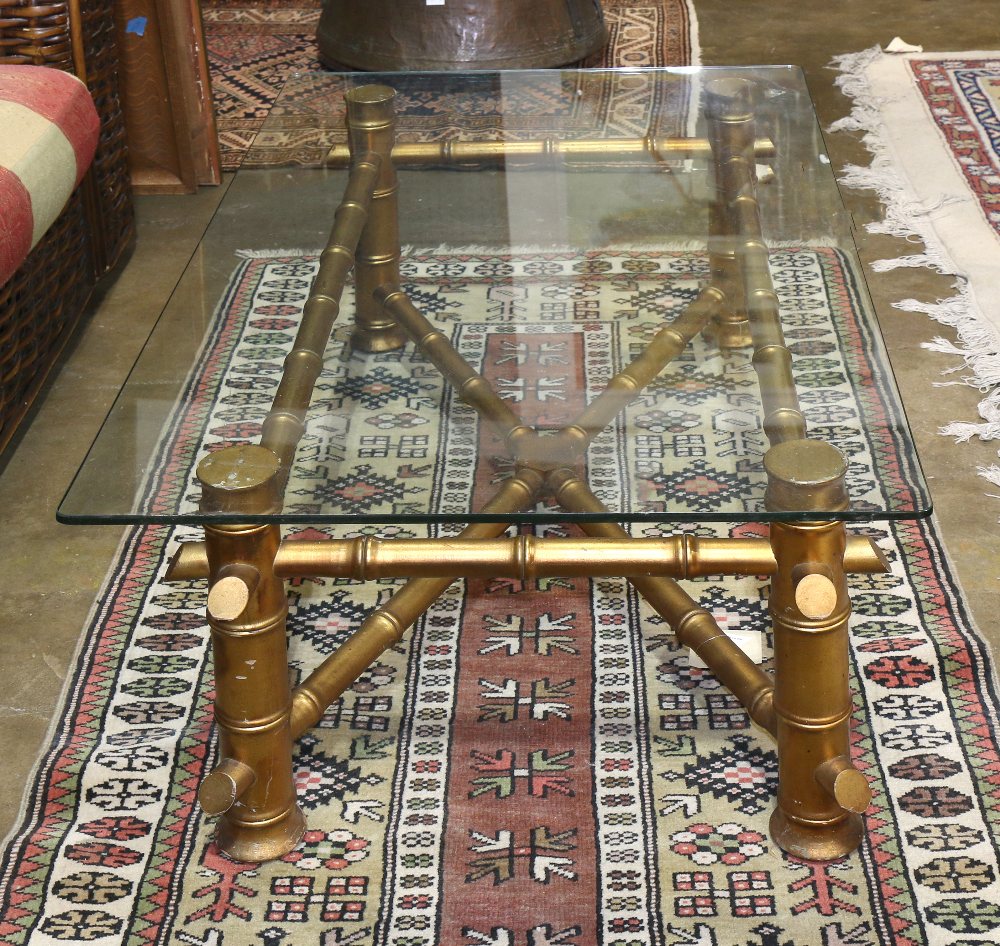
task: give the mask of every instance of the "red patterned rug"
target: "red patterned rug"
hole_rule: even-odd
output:
[[[235,0],[206,0],[202,7],[223,170],[237,170],[290,75],[323,70],[317,58],[315,34],[321,5],[303,0],[263,0],[257,3]],[[585,66],[625,67],[690,65],[698,62],[697,27],[691,0],[661,0],[643,5],[616,1],[603,3],[611,39],[604,53],[585,62]],[[295,146],[278,134],[268,145],[254,148],[254,166],[261,167],[289,163],[308,163],[309,159],[295,156]],[[295,139],[290,129],[287,138]]]
[[[885,220],[868,228],[923,242],[923,248],[898,259],[875,262],[876,271],[903,266],[924,266],[956,277],[954,296],[934,302],[910,299],[897,303],[905,311],[923,312],[956,330],[957,342],[939,338],[927,347],[953,357],[946,372],[980,391],[979,418],[940,418],[951,422],[941,432],[962,442],[973,437],[1000,441],[1000,51],[887,55],[877,48],[837,59],[843,73],[837,83],[855,100],[852,114],[833,128],[862,131],[874,158],[870,167],[847,167],[842,179],[847,185],[875,189],[886,204]],[[979,468],[979,473],[1000,486],[1000,465]]]
[[[1,866],[0,942],[331,946],[348,943],[405,946],[888,946],[973,946],[1000,937],[1000,758],[997,751],[997,692],[984,645],[972,627],[931,522],[868,525],[892,563],[891,575],[853,578],[854,757],[875,788],[862,849],[827,866],[790,859],[771,844],[765,829],[775,786],[774,749],[709,672],[691,666],[663,624],[621,580],[455,583],[405,639],[360,678],[299,746],[295,776],[310,828],[302,845],[277,863],[255,866],[230,862],[211,843],[212,824],[193,807],[198,782],[215,755],[203,587],[162,582],[168,554],[192,529],[140,528],[130,534],[87,629],[67,705]],[[628,352],[687,303],[706,276],[702,258],[668,251],[533,252],[506,256],[471,251],[419,253],[406,261],[404,279],[467,359],[495,378],[527,418],[572,416]],[[474,418],[409,348],[369,359],[342,352],[347,326],[338,327],[290,488],[291,501],[304,511],[335,497],[348,508],[401,513],[409,503],[468,509],[506,471],[467,446]],[[733,459],[764,452],[760,426],[736,422],[713,377],[746,379],[740,405],[754,418],[755,381],[745,351],[719,355],[699,340],[664,376],[678,400],[671,410],[639,399],[628,411],[637,435],[620,450],[595,444],[589,463],[595,490],[612,506],[625,488],[652,508],[700,509],[708,489],[753,500],[762,483],[753,465]],[[787,333],[811,430],[846,450],[853,495],[877,501],[883,490],[907,489],[911,461],[889,437],[870,438],[858,425],[867,394],[888,369],[855,309],[855,276],[834,251],[805,247],[772,254],[775,289],[796,316]],[[257,434],[246,410],[265,413],[317,264],[314,257],[248,258],[234,275],[173,434],[177,441],[155,490],[188,490],[194,462],[212,444]],[[341,643],[394,582],[296,581],[290,587],[290,657],[299,677]],[[765,582],[702,579],[691,588],[726,628],[760,629],[770,665]],[[493,289],[497,274],[514,270],[538,319],[510,339],[511,299]],[[756,526],[698,527],[697,534],[753,534]],[[402,525],[372,531],[393,535],[427,534],[427,528]],[[448,318],[454,308],[483,313],[481,322]],[[364,461],[341,476],[344,448]],[[633,533],[655,537],[668,530],[647,523]]]

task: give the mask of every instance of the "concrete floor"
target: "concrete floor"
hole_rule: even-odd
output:
[[[139,240],[135,254],[75,340],[19,438],[0,459],[0,504],[4,550],[0,572],[0,679],[8,680],[0,705],[0,836],[11,828],[25,781],[48,731],[87,616],[122,533],[119,528],[58,526],[54,511],[153,324],[178,281],[231,181],[189,197],[151,197],[138,200]],[[921,270],[869,275],[869,284],[936,506],[941,531],[976,620],[995,648],[1000,646],[1000,633],[992,618],[1000,612],[1000,501],[984,498],[989,486],[975,475],[976,466],[996,459],[997,444],[955,446],[935,432],[943,421],[976,417],[977,392],[963,387],[932,388],[949,359],[923,351],[921,342],[949,331],[923,317],[891,309],[891,301],[907,296],[931,300],[948,293],[948,280]],[[696,0],[704,64],[796,63],[803,67],[823,126],[846,114],[850,105],[833,85],[835,73],[826,67],[832,56],[889,41],[896,34],[929,50],[1000,49],[1000,28],[994,0],[965,0],[957,17],[954,6],[933,0],[895,0],[872,7],[870,0],[842,0],[835,4],[805,3],[798,0],[744,0],[735,9],[732,0]],[[879,217],[879,204],[872,194],[849,192],[844,196],[857,228],[856,238],[863,262],[913,251],[896,239],[866,235],[862,224]],[[827,137],[834,164],[868,162],[857,136],[841,133]]]

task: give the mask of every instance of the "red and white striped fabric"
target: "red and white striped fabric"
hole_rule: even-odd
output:
[[[53,68],[34,66],[0,66],[0,285],[6,282],[57,217],[92,161],[99,133],[99,119],[92,99],[85,85],[73,75]]]

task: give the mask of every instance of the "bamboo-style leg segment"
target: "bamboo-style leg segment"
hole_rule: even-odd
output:
[[[770,274],[767,247],[763,240],[759,208],[756,198],[753,150],[754,122],[750,83],[740,79],[722,79],[709,84],[705,106],[716,171],[717,200],[723,209],[717,223],[735,238],[734,250],[743,288],[743,307],[746,311],[754,349],[753,364],[758,376],[763,406],[763,425],[770,444],[806,437],[806,424],[799,404],[791,368],[791,355],[785,344],[781,327],[778,301]]]
[[[273,574],[273,562],[281,538],[278,526],[217,524],[205,526],[206,546],[212,592],[221,587],[223,592],[209,595],[208,619],[212,637],[216,685],[215,718],[219,733],[221,762],[205,781],[200,795],[208,812],[220,815],[216,838],[221,848],[235,860],[258,862],[278,858],[296,846],[306,826],[297,804],[291,762],[290,698],[285,633],[287,604],[283,581]],[[277,457],[263,446],[228,447],[204,459],[197,468],[203,491],[202,508],[207,513],[269,513],[280,508],[280,471]]]
[[[370,614],[352,636],[312,672],[295,690],[292,698],[291,727],[293,738],[297,738],[319,721],[326,709],[384,651],[399,642],[405,632],[447,588],[454,578],[412,578],[389,599],[387,603]],[[543,483],[542,477],[534,471],[525,470],[506,482],[482,511],[499,515],[518,512],[535,502]],[[503,533],[509,523],[470,523],[458,536],[465,539],[493,538]]]
[[[354,264],[357,247],[367,220],[381,160],[377,155],[364,154],[352,166],[342,199],[335,213],[334,224],[326,247],[321,255],[319,270],[312,284],[292,350],[285,359],[282,377],[270,410],[262,426],[261,444],[278,456],[281,466],[281,486],[287,480],[296,446],[305,431],[304,421],[315,383],[322,369],[324,352],[340,310],[340,301],[347,276]]]
[[[460,399],[472,407],[495,428],[516,454],[516,443],[533,437],[533,430],[524,424],[518,416],[494,391],[487,379],[476,371],[454,348],[448,339],[426,319],[397,285],[382,285],[374,296],[393,323],[397,324],[452,385]]]
[[[629,581],[658,614],[669,624],[681,644],[692,648],[720,680],[746,708],[752,719],[771,734],[775,731],[773,699],[774,684],[770,676],[753,662],[720,628],[710,613],[698,605],[674,580],[664,577],[631,577]],[[549,476],[548,483],[558,501],[569,511],[595,513],[607,510],[584,482],[568,470],[558,470]],[[580,523],[580,528],[589,536],[628,539],[630,535],[617,523]]]
[[[851,712],[848,622],[851,608],[843,567],[846,537],[843,521],[772,522],[771,542],[778,568],[772,581],[770,607],[774,628],[775,691],[779,769],[778,800],[769,825],[774,843],[790,854],[812,860],[830,860],[846,855],[857,847],[863,835],[862,813],[872,798],[865,778],[850,763],[850,722]],[[769,480],[768,503],[770,509],[834,512],[847,507],[844,458],[835,447],[819,441],[806,440],[773,446],[764,457]]]
[[[384,352],[402,347],[406,339],[399,327],[387,316],[374,298],[374,292],[381,284],[399,284],[400,243],[398,211],[398,180],[392,157],[395,135],[394,89],[381,85],[368,85],[351,89],[346,95],[348,137],[351,157],[373,152],[380,158],[379,173],[367,221],[359,242],[355,271],[355,325],[351,340],[353,348],[371,352]]]
[[[746,310],[746,295],[743,285],[742,273],[735,249],[735,240],[728,222],[728,211],[717,199],[709,206],[709,256],[710,284],[722,291],[725,301],[713,318],[705,333],[706,337],[714,339],[721,349],[749,348],[753,345],[749,320]]]
[[[392,149],[392,159],[397,168],[426,167],[480,168],[484,167],[529,168],[554,164],[607,166],[617,168],[626,162],[637,168],[658,169],[660,162],[690,159],[703,159],[711,156],[711,146],[706,138],[676,138],[648,135],[641,138],[568,139],[542,138],[525,141],[484,141],[448,139],[442,141],[397,143]],[[347,167],[350,162],[350,150],[347,144],[334,144],[326,156],[325,165],[332,168]],[[761,138],[754,142],[754,151],[757,159],[765,159],[775,156],[775,147],[771,139]]]
[[[630,403],[657,377],[667,364],[683,352],[694,337],[701,332],[724,303],[724,297],[718,289],[710,287],[703,291],[673,322],[656,333],[642,352],[625,368],[609,380],[605,388],[583,411],[573,423],[565,427],[557,436],[556,456],[562,464],[566,462],[566,455],[580,455],[590,442],[603,431],[626,406]]]

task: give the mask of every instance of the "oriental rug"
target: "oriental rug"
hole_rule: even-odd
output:
[[[836,81],[855,102],[851,116],[835,124],[832,130],[860,130],[874,156],[870,168],[848,167],[840,180],[847,185],[875,189],[886,203],[885,220],[868,229],[923,241],[924,251],[874,264],[877,271],[902,266],[926,266],[956,277],[956,295],[932,304],[910,299],[896,303],[902,310],[923,312],[956,330],[958,343],[940,338],[927,347],[953,356],[951,369],[984,395],[979,407],[981,419],[955,418],[941,432],[961,440],[1000,438],[1000,52],[916,53],[890,56],[877,48],[835,60],[844,74]],[[979,473],[1000,485],[1000,464],[980,469]]]
[[[270,122],[267,142],[254,141],[288,77],[323,70],[317,58],[315,33],[320,14],[320,3],[307,0],[263,0],[259,3],[221,2],[205,2],[202,9],[223,169],[314,163],[314,156],[307,145],[304,154],[296,143],[301,126],[290,120],[284,124]],[[644,5],[616,1],[603,3],[611,40],[603,52],[582,64],[588,67],[642,67],[695,65],[699,62],[697,22],[691,0],[659,0]]]
[[[774,749],[709,672],[691,665],[666,627],[622,580],[459,581],[325,715],[300,744],[294,771],[310,828],[299,848],[277,862],[259,866],[230,862],[211,843],[212,824],[195,809],[196,786],[216,755],[204,587],[162,582],[168,557],[194,529],[142,528],[131,531],[90,621],[62,716],[0,867],[0,942],[332,946],[337,943],[442,946],[971,946],[1000,936],[1000,766],[995,679],[929,521],[864,525],[892,562],[891,575],[853,577],[853,755],[875,789],[862,849],[832,864],[802,862],[780,853],[766,834],[777,774]],[[657,327],[683,309],[707,275],[704,259],[684,251],[491,251],[416,252],[404,264],[405,285],[469,361],[493,378],[530,422],[570,417]],[[291,481],[290,500],[303,512],[334,497],[347,509],[400,514],[411,504],[467,510],[510,471],[467,443],[478,421],[411,347],[368,360],[344,351],[348,326],[338,326]],[[643,502],[696,511],[718,492],[754,498],[765,440],[755,417],[756,382],[745,351],[720,355],[700,340],[664,373],[677,406],[640,399],[628,408],[635,438],[596,440],[588,460],[595,491],[612,506],[627,487]],[[773,252],[776,291],[795,316],[786,330],[810,427],[849,454],[852,491],[862,502],[910,488],[913,461],[890,435],[868,436],[858,418],[878,408],[883,351],[857,316],[857,277],[836,251],[807,246]],[[257,436],[318,261],[298,255],[244,260],[231,281],[150,489],[154,501],[190,492],[193,465],[206,448]],[[335,648],[397,583],[309,580],[290,583],[290,660],[297,679]],[[727,629],[759,628],[770,667],[766,582],[702,578],[689,587]],[[298,535],[441,535],[439,528],[404,524],[351,532],[349,527],[290,530]],[[686,526],[699,534],[758,535],[756,524]],[[736,403],[718,403],[716,378],[742,379]],[[525,296],[514,299],[497,277],[514,272]],[[335,472],[346,451],[359,459],[348,477]],[[635,535],[660,536],[667,528],[639,523]]]

